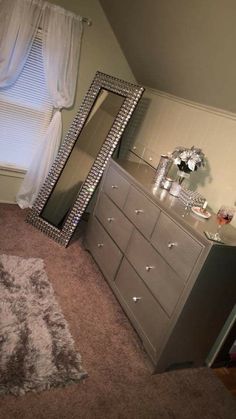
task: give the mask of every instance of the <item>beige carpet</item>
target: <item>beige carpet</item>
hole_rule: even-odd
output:
[[[23,397],[5,396],[0,397],[0,419],[11,419],[15,418],[28,419],[91,419],[97,418],[126,419],[163,419],[236,419],[236,403],[232,396],[215,376],[213,372],[207,368],[178,371],[152,376],[147,366],[146,356],[142,349],[138,338],[107,284],[89,254],[82,247],[82,228],[68,248],[64,249],[37,230],[24,222],[26,212],[13,205],[0,205],[0,245],[1,253],[18,255],[24,257],[36,257],[44,260],[48,277],[52,284],[58,301],[68,323],[76,345],[82,357],[84,367],[89,373],[89,377],[77,384],[36,394],[29,393]]]

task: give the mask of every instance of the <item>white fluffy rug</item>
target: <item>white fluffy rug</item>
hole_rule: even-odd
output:
[[[42,259],[34,258],[25,259],[17,256],[1,255],[0,260],[0,394],[11,393],[17,395],[24,394],[28,391],[39,391],[76,382],[87,376],[81,365],[81,357],[74,347],[74,342],[68,328],[68,325],[55,298],[53,289],[47,278]]]

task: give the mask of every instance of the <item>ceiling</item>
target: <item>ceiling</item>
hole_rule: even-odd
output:
[[[100,0],[101,5],[111,25],[136,79],[140,84],[160,90],[200,103],[231,111],[236,113],[236,0],[111,0]]]

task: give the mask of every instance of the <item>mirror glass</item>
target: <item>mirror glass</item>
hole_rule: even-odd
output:
[[[62,230],[62,228],[67,216],[68,212],[75,201],[79,191],[90,170],[105,139],[125,99],[125,98],[105,89],[101,89],[82,130],[79,137],[75,143],[73,148],[52,192],[41,213],[42,218]]]
[[[117,147],[125,128],[143,93],[144,88],[103,73],[97,72],[76,116],[73,121],[42,187],[26,219],[30,223],[63,246],[67,246],[95,191],[107,164]]]

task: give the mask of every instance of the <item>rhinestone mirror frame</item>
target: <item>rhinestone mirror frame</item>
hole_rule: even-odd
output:
[[[108,161],[112,155],[131,116],[137,104],[143,93],[144,88],[97,71],[91,85],[69,130],[46,179],[32,207],[27,216],[26,221],[31,224],[63,246],[67,246],[100,180]],[[101,89],[105,89],[112,92],[123,96],[125,99],[98,154],[88,174],[79,191],[76,199],[67,217],[62,229],[59,229],[40,217],[40,215],[49,197],[54,188],[74,145],[78,138]]]

